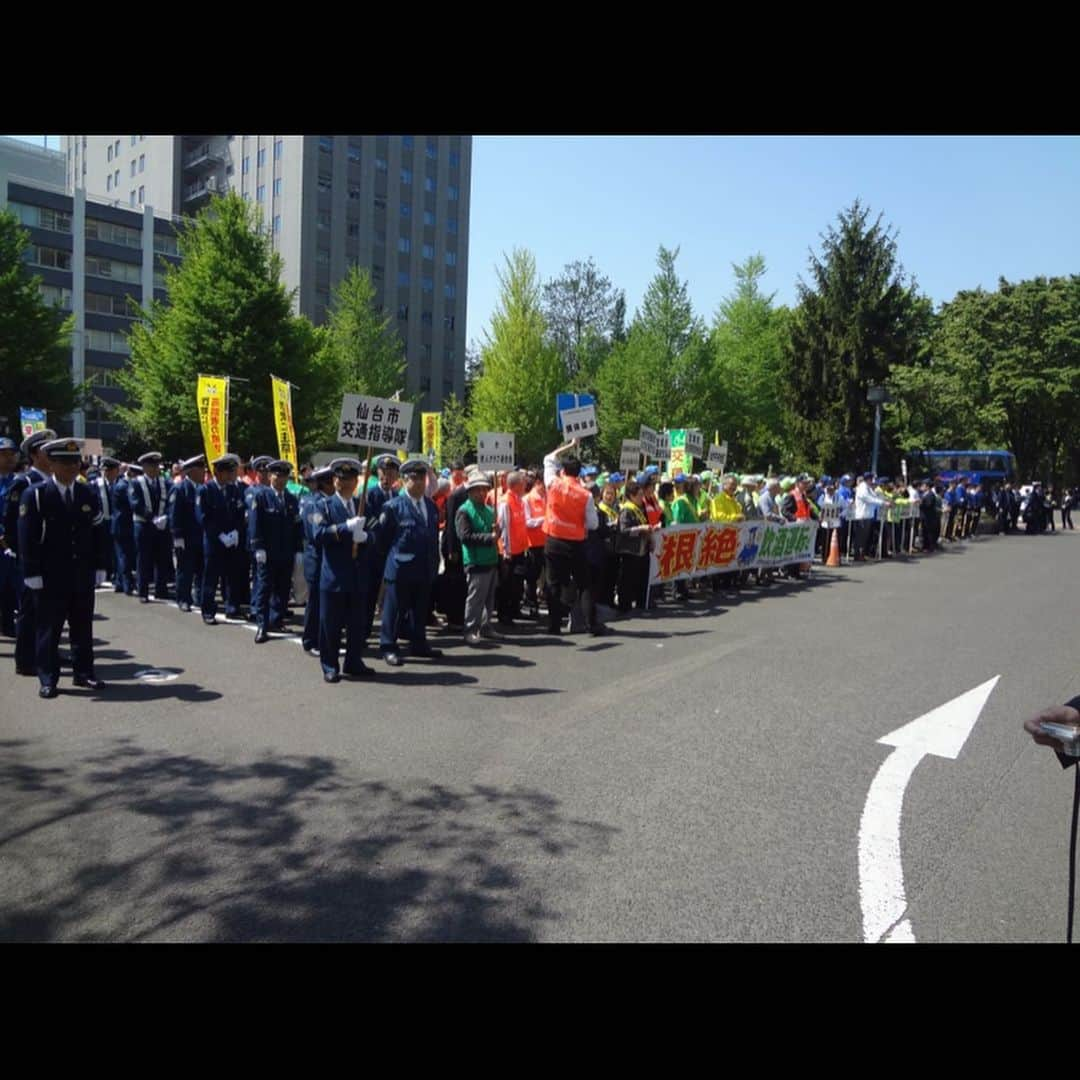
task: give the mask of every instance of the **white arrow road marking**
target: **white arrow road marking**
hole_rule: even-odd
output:
[[[904,917],[907,905],[904,888],[900,846],[900,824],[904,793],[912,774],[923,757],[929,754],[953,760],[957,758],[1000,676],[999,675],[876,741],[895,748],[879,769],[869,789],[859,828],[859,886],[865,942],[914,942],[915,938],[910,922]]]

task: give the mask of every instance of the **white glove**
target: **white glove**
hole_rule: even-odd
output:
[[[351,531],[355,532],[358,527],[362,527],[364,519],[358,516],[355,516],[348,519],[345,524]]]
[[[352,534],[353,542],[357,544],[362,544],[366,542],[368,535],[361,525],[352,530]]]
[[[228,534],[231,538],[231,542],[230,546],[237,547],[239,543],[239,535],[238,531],[234,529]]]
[[[222,545],[228,548],[232,546],[231,533],[221,533],[218,538]]]
[[[185,549],[185,542],[182,538],[180,539],[174,539],[174,548],[181,551]]]
[[[103,569],[99,569],[95,571],[95,586],[100,586],[105,583],[107,575],[107,571]]]
[[[267,560],[267,554],[265,550],[261,549],[257,549],[254,553],[256,561],[259,565],[264,565]]]
[[[15,558],[17,557],[15,551],[9,548],[4,547],[3,551],[3,555],[8,557]]]
[[[24,579],[25,586],[34,591],[42,590],[44,584],[42,576],[32,576]]]
[[[161,515],[153,519],[153,523],[156,528],[160,530],[166,529],[168,522],[167,516]]]

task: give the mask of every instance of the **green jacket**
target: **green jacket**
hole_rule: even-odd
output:
[[[490,534],[494,532],[495,512],[494,508],[484,505],[478,508],[471,499],[467,498],[458,512],[466,514],[473,534]],[[494,542],[482,543],[469,542],[462,539],[463,562],[466,567],[471,565],[482,566],[495,566],[498,562],[498,551]]]

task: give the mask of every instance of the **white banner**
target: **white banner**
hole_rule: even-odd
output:
[[[407,444],[414,408],[412,404],[353,394],[345,394],[343,400],[338,436],[338,442],[373,448],[405,451]]]
[[[598,431],[595,408],[594,404],[577,408],[564,410],[561,414],[564,435],[569,438],[585,438],[596,435]]]
[[[843,518],[844,507],[842,503],[833,503],[835,504],[826,505],[819,508],[820,518],[820,522],[823,527],[831,529],[839,526]]]
[[[650,458],[657,458],[657,450],[658,434],[654,429],[641,425],[639,433],[639,439],[642,453]]]
[[[704,437],[702,432],[697,429],[687,429],[686,434],[686,450],[695,457],[700,458],[704,456]]]
[[[637,472],[640,467],[640,461],[642,450],[642,444],[640,440],[623,439],[621,446],[620,463],[619,467],[621,471],[628,474]]]
[[[668,460],[670,457],[670,435],[666,430],[657,434],[657,443],[655,457],[659,460]]]
[[[726,440],[720,444],[711,444],[708,452],[707,463],[709,468],[721,472],[725,471],[728,454],[728,445]]]
[[[515,462],[515,435],[511,433],[481,432],[478,434],[477,455],[477,466],[484,471],[508,471],[513,469]]]

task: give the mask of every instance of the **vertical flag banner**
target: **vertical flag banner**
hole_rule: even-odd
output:
[[[298,473],[299,467],[291,407],[291,388],[289,382],[271,375],[275,422],[277,434],[280,460],[287,461],[292,465],[294,474]]]
[[[681,472],[689,475],[692,471],[692,455],[687,445],[687,429],[673,429],[669,431],[670,443],[669,471],[672,477]]]
[[[24,438],[29,436],[35,432],[46,429],[46,410],[20,407],[20,429]]]
[[[422,454],[427,457],[435,468],[441,468],[441,412],[426,412],[421,414]]]
[[[228,410],[228,377],[208,376],[199,374],[197,386],[197,405],[207,461],[208,465],[227,452]]]

